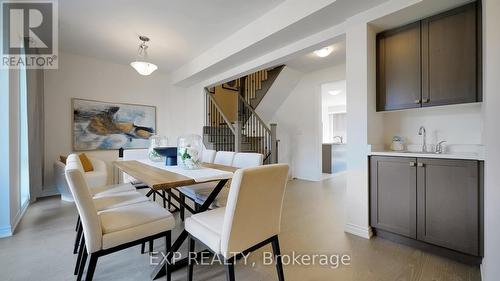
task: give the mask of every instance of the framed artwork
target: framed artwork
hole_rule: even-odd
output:
[[[156,106],[116,103],[72,98],[72,130],[73,148],[75,151],[98,150],[116,150],[120,148],[130,149],[149,148],[149,137],[156,134]]]

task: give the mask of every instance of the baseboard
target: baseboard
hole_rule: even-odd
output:
[[[27,201],[18,213],[18,214],[15,219],[11,230],[12,234],[14,233],[19,223],[23,217],[30,204],[30,201]]]
[[[5,227],[1,227],[0,230],[0,238],[4,238],[7,237],[12,236],[12,228],[9,226]]]
[[[351,224],[352,223],[347,223],[345,226],[344,231],[351,234],[367,239],[370,239],[373,235],[373,233],[371,227],[365,227],[357,225]]]
[[[45,197],[59,195],[60,193],[56,187],[51,187],[49,188],[43,189],[43,190],[39,196],[40,197]]]

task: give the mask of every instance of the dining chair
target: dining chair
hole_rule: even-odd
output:
[[[287,164],[274,164],[256,167],[240,169],[236,171],[232,179],[227,205],[223,207],[193,215],[185,220],[185,229],[189,234],[189,251],[188,280],[193,281],[193,262],[195,241],[202,243],[222,260],[226,266],[226,281],[235,281],[234,264],[236,259],[271,243],[274,254],[279,281],[284,281],[284,277],[278,236],[280,232],[281,215],[289,168]]]
[[[185,186],[178,188],[180,195],[180,200],[184,203],[186,198],[190,199],[194,204],[196,211],[203,204],[208,196],[213,190],[217,184],[217,183],[212,182],[198,184]],[[236,153],[229,151],[218,151],[215,155],[213,163],[227,166],[231,166],[233,162],[234,157]],[[184,220],[185,214],[185,208],[183,208],[181,203],[180,216],[182,221]]]
[[[171,231],[175,226],[175,220],[170,212],[152,202],[146,201],[114,208],[108,209],[98,212],[95,205],[93,197],[81,172],[76,165],[71,164],[66,166],[65,174],[79,214],[83,231],[83,239],[81,257],[79,261],[77,281],[82,279],[87,258],[90,254],[90,259],[86,275],[85,280],[92,281],[98,259],[103,256],[158,238],[165,238],[166,243],[165,248],[165,253],[170,260],[172,256],[171,249]],[[167,280],[170,280],[170,271],[167,261],[166,266]]]
[[[216,151],[214,150],[204,149],[202,155],[202,162],[207,163],[213,163],[216,155]]]

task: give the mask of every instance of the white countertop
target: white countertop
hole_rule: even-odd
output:
[[[387,156],[407,157],[424,158],[428,158],[451,159],[475,160],[484,160],[484,157],[482,157],[477,153],[463,153],[465,152],[457,153],[446,153],[440,154],[432,153],[414,152],[392,151],[371,151],[368,155]]]
[[[482,161],[485,159],[483,145],[449,145],[445,147],[445,153],[440,154],[432,153],[433,152],[426,153],[418,151],[422,147],[419,145],[407,145],[407,151],[394,151],[388,150],[382,145],[368,145],[368,155],[389,156],[406,157],[427,158],[450,159],[477,160]],[[428,146],[428,150],[433,151],[434,149],[434,145]]]

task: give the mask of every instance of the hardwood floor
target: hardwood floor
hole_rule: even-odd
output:
[[[280,240],[282,254],[306,254],[349,255],[351,259],[350,265],[335,268],[319,265],[284,265],[286,281],[310,281],[338,280],[344,281],[480,281],[479,268],[462,264],[385,240],[377,238],[366,240],[343,232],[344,212],[345,176],[338,176],[319,182],[310,182],[295,180],[290,182],[286,192]],[[13,237],[0,239],[0,280],[75,280],[72,271],[76,257],[71,253],[76,219],[76,210],[73,204],[62,202],[56,197],[41,199],[30,207]],[[152,267],[147,254],[141,255],[139,246],[101,258],[93,280],[148,280]],[[251,254],[246,265],[238,263],[235,268],[237,280],[278,280],[274,265],[263,265],[263,251],[271,251],[270,246]],[[199,265],[194,268],[194,280],[225,280],[224,266],[219,265],[203,266]],[[186,270],[173,273],[173,280],[186,280]],[[162,241],[157,241],[154,249],[161,250],[163,246]],[[186,253],[186,248],[181,248],[182,253]]]

